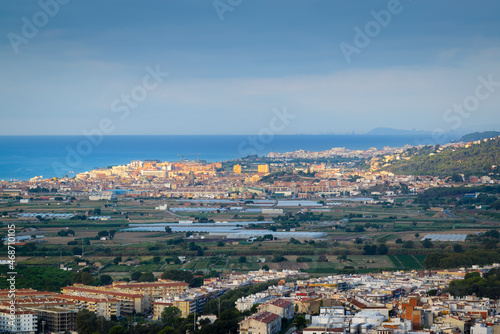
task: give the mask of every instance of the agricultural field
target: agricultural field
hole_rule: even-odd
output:
[[[389,257],[393,264],[395,269],[396,268],[399,270],[411,270],[416,269],[418,270],[423,269],[423,262],[425,258],[425,255],[390,255]]]
[[[319,275],[337,273],[348,268],[357,272],[377,271],[382,269],[397,270],[422,269],[426,255],[435,252],[453,252],[453,243],[435,242],[431,248],[423,248],[421,238],[428,233],[456,233],[471,234],[497,228],[497,222],[492,219],[471,219],[471,212],[447,214],[437,211],[423,211],[420,205],[409,204],[412,199],[398,199],[398,205],[372,205],[357,203],[343,204],[321,213],[301,212],[301,208],[286,208],[283,216],[240,213],[236,214],[218,213],[177,213],[155,210],[156,205],[166,203],[171,207],[178,207],[186,204],[177,201],[141,198],[124,201],[89,201],[84,199],[63,203],[32,202],[28,204],[0,203],[0,211],[14,212],[59,213],[71,213],[90,216],[97,213],[111,217],[108,221],[19,219],[14,217],[1,220],[0,233],[5,233],[7,223],[15,223],[20,233],[45,236],[39,242],[18,247],[18,262],[28,265],[40,265],[57,267],[61,264],[69,268],[80,269],[86,266],[96,272],[108,274],[116,278],[124,278],[137,271],[158,273],[170,269],[188,270],[193,272],[232,271],[242,272],[259,269],[265,266],[271,269],[295,269]],[[247,243],[241,240],[209,236],[205,233],[121,232],[130,224],[172,222],[183,220],[199,221],[206,218],[215,221],[255,221],[262,219],[269,223],[261,228],[285,232],[292,228],[299,232],[326,232],[328,236],[314,240],[258,240],[253,243]],[[364,255],[366,245],[373,245],[378,248],[382,243],[388,248],[387,254],[376,252],[372,255]],[[403,248],[402,243],[410,240],[415,244],[412,249]],[[472,246],[481,248],[482,244],[462,243],[464,250]],[[275,256],[282,256],[287,260],[282,262],[272,262]],[[115,257],[119,257],[128,264],[114,264]],[[114,236],[101,240],[101,236],[112,231]],[[65,235],[61,232],[69,230],[75,234]],[[246,256],[246,262],[240,262],[240,256]],[[186,257],[182,264],[178,257]],[[336,223],[344,219],[341,225]]]

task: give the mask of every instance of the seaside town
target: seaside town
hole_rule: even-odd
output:
[[[385,147],[380,150],[374,148],[367,150],[349,150],[342,147],[320,152],[299,151],[284,153],[270,153],[265,157],[254,159],[257,161],[203,162],[192,161],[164,162],[157,160],[133,161],[128,164],[96,169],[69,177],[43,179],[43,176],[34,177],[27,181],[10,182],[0,180],[0,193],[23,197],[24,202],[29,200],[26,196],[33,192],[66,194],[70,197],[78,195],[88,196],[90,200],[111,199],[117,196],[128,197],[211,199],[219,199],[292,198],[301,199],[348,196],[352,197],[371,196],[383,196],[387,199],[398,194],[417,194],[433,187],[450,186],[455,183],[451,176],[399,175],[384,170],[391,162],[411,159],[409,152],[413,150],[417,152],[429,146],[422,145],[415,147],[409,145],[402,148]],[[433,156],[447,150],[466,149],[497,138],[476,141],[451,143],[436,146],[429,155]],[[472,175],[465,177],[461,175],[460,184],[498,184],[499,180],[486,175],[478,176]],[[382,192],[367,190],[384,184],[395,189]],[[313,162],[322,159],[339,158],[351,159],[346,162]],[[274,180],[266,176],[280,173],[290,176]],[[360,159],[366,160],[366,169],[354,164]],[[491,169],[496,169],[497,165],[492,165]],[[300,176],[295,180],[293,175]]]

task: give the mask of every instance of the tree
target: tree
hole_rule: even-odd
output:
[[[261,304],[257,303],[255,305],[254,303],[250,309],[250,313],[252,314],[257,312],[258,310],[258,306]]]
[[[139,279],[142,274],[141,272],[133,272],[131,275],[131,280],[136,281]]]
[[[79,283],[87,285],[91,285],[93,283],[94,279],[92,275],[90,273],[86,271],[82,271],[82,272],[73,273],[72,278],[71,280],[73,284],[75,283]]]
[[[293,321],[294,326],[298,329],[300,330],[306,327],[307,326],[307,322],[304,316],[302,315],[298,315]]]
[[[459,253],[463,252],[463,248],[462,245],[458,244],[455,244],[453,247],[453,249],[455,253]]]
[[[404,248],[410,249],[414,248],[414,242],[410,240],[411,241],[405,241],[402,246]]]
[[[124,329],[121,325],[118,325],[114,326],[110,329],[109,334],[124,334],[125,330]]]
[[[102,275],[100,276],[100,280],[104,285],[108,285],[112,283],[113,282],[113,278],[112,280],[111,276],[107,275]]]
[[[365,245],[364,248],[364,255],[375,255],[377,248],[377,246],[375,245]]]
[[[378,253],[381,255],[386,255],[388,252],[389,248],[384,244],[380,244],[378,247]]]
[[[217,243],[218,248],[219,247],[224,247],[224,242],[220,241]]]
[[[419,233],[415,233],[415,238],[419,238],[420,236],[420,234]]]
[[[268,265],[263,265],[261,269],[267,271],[271,270],[270,269]]]
[[[180,317],[182,313],[180,309],[174,306],[169,306],[164,309],[161,314],[161,320],[164,325],[169,326],[173,326],[175,320]]]
[[[166,270],[161,276],[162,279],[168,279],[176,281],[183,281],[190,284],[192,286],[195,282],[194,274],[188,271],[170,270]]]
[[[169,326],[167,326],[163,328],[158,334],[173,334],[175,333],[175,329]]]
[[[116,233],[116,230],[110,230],[109,233],[110,238],[113,239]]]
[[[114,258],[113,262],[115,265],[119,265],[117,264],[122,261],[122,257],[120,256],[118,256]]]
[[[451,180],[454,182],[460,183],[464,181],[462,176],[458,174],[454,174],[451,176]]]
[[[425,248],[432,248],[433,246],[433,244],[430,239],[426,239],[422,241],[422,246]]]
[[[362,227],[364,226],[359,225],[356,225],[353,230],[353,232],[358,233],[363,232],[366,230]]]
[[[396,239],[395,243],[398,244],[402,244],[403,242],[404,241],[400,238]]]
[[[154,282],[155,280],[155,278],[152,272],[146,272],[142,273],[140,277],[139,277],[137,281],[140,282]]]
[[[90,311],[86,309],[83,309],[77,313],[76,320],[75,318],[76,329],[79,334],[91,334],[97,331],[97,317],[95,313]]]
[[[101,230],[103,231],[99,231],[98,234],[99,237],[105,237],[109,235],[109,232],[105,230]]]
[[[428,269],[440,268],[441,266],[441,260],[445,258],[447,255],[443,253],[439,252],[435,253],[432,253],[426,256],[423,263],[425,268]]]
[[[324,255],[319,255],[317,262],[328,262],[328,260],[326,256]]]
[[[264,221],[265,217],[263,215],[259,215],[257,218],[257,221]]]
[[[156,265],[157,264],[161,261],[161,257],[157,256],[156,255],[153,259],[153,261]]]
[[[347,261],[347,254],[344,254],[337,256],[337,260],[341,261],[339,262],[343,262]]]
[[[485,238],[486,237],[488,237],[496,239],[500,239],[500,232],[497,230],[490,230],[484,233]]]
[[[240,256],[239,259],[239,263],[246,263],[247,261],[247,260],[246,256]]]

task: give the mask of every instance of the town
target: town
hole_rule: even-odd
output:
[[[453,333],[492,334],[500,327],[498,299],[474,296],[455,296],[446,289],[454,282],[485,277],[494,272],[498,275],[500,264],[486,267],[477,266],[453,270],[380,272],[375,274],[355,275],[337,275],[313,278],[296,271],[255,271],[244,274],[232,272],[220,277],[205,279],[200,288],[190,288],[188,283],[162,279],[147,283],[118,281],[106,286],[97,287],[80,284],[63,287],[61,293],[23,289],[17,290],[16,333],[34,333],[38,331],[53,333],[73,332],[78,326],[78,317],[88,316],[85,310],[96,315],[93,319],[117,320],[122,317],[129,321],[123,326],[136,327],[147,326],[147,322],[135,322],[142,314],[149,322],[168,321],[169,312],[175,311],[179,318],[193,317],[190,331],[202,331],[205,326],[212,324],[222,317],[227,308],[221,312],[220,299],[229,291],[268,283],[258,292],[239,297],[231,306],[244,316],[237,324],[239,333],[253,333],[276,334],[285,329],[299,330],[304,333],[378,333]],[[0,330],[7,330],[8,306],[7,291],[1,290]],[[97,325],[87,321],[86,326]]]
[[[5,194],[26,196],[34,192],[48,194],[52,193],[88,196],[91,200],[111,199],[120,194],[130,198],[137,197],[207,199],[219,199],[236,198],[240,199],[293,198],[316,198],[348,196],[353,197],[369,195],[376,196],[393,196],[399,194],[416,194],[433,187],[450,186],[450,182],[462,184],[498,184],[498,179],[487,175],[467,175],[458,175],[458,180],[452,176],[400,175],[384,170],[392,161],[411,160],[410,151],[429,150],[429,146],[422,145],[415,147],[408,145],[402,148],[385,147],[380,150],[373,148],[365,151],[336,148],[321,152],[300,151],[285,153],[270,153],[265,157],[249,160],[206,163],[197,161],[162,162],[158,160],[140,161],[133,161],[126,165],[113,166],[93,170],[70,177],[45,179],[41,176],[25,181],[14,182],[0,181],[0,190]],[[498,141],[498,137],[476,141],[452,143],[431,147],[430,157],[448,150],[467,149],[488,141]],[[386,184],[395,189],[382,192],[368,190]],[[336,159],[341,158],[347,160],[340,162],[329,162],[328,158]],[[499,167],[492,164],[491,169],[495,170]],[[30,199],[23,197],[23,203]]]

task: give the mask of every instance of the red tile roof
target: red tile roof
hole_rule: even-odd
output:
[[[279,307],[284,308],[292,304],[294,304],[293,303],[287,300],[282,299],[278,299],[270,303],[271,304]]]
[[[251,318],[256,320],[257,321],[265,323],[270,323],[276,320],[276,319],[280,317],[276,314],[265,311],[252,316]]]
[[[73,300],[85,301],[90,302],[116,302],[120,301],[118,299],[110,298],[107,299],[103,298],[95,298],[79,296],[72,295],[68,295],[62,294],[63,295],[59,295],[55,298],[58,298],[66,300],[66,299]]]
[[[61,289],[63,290],[67,290],[80,292],[95,293],[93,294],[109,295],[118,297],[135,298],[141,298],[144,296],[140,294],[123,293],[111,291],[94,289],[85,288],[68,286]]]
[[[135,284],[117,284],[113,287],[122,288],[132,288],[151,287],[159,287],[166,286],[164,287],[175,286],[187,286],[190,284],[186,283],[147,283],[139,284],[133,283]]]

